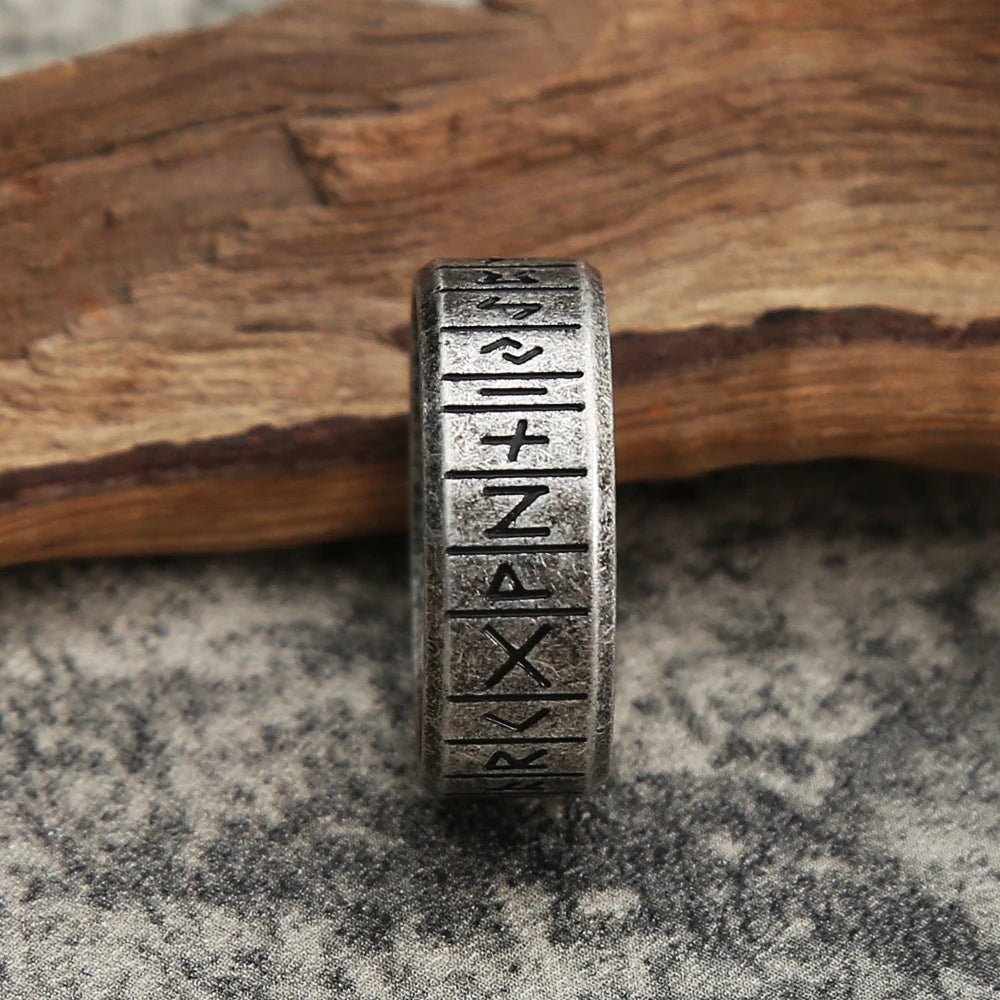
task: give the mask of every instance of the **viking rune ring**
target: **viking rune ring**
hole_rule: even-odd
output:
[[[610,342],[600,275],[581,261],[489,259],[433,262],[420,272],[415,282],[412,441],[412,561],[414,650],[419,692],[419,768],[424,785],[439,795],[556,795],[590,790],[607,775],[612,722],[615,603],[615,492]]]

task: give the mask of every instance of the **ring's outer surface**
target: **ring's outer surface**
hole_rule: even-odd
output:
[[[425,786],[442,796],[566,794],[591,790],[607,773],[612,722],[615,603],[615,485],[609,333],[601,278],[581,260],[436,260],[421,271],[415,282],[412,429],[412,557],[414,649],[419,697],[419,769]]]

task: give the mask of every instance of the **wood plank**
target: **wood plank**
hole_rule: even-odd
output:
[[[145,42],[0,82],[0,563],[70,555],[230,549],[331,538],[401,527],[404,505],[409,279],[430,256],[583,255],[605,273],[615,335],[619,460],[623,479],[686,476],[734,464],[855,455],[991,472],[1000,470],[1000,29],[991,0],[892,4],[651,0],[503,2],[468,10],[393,3],[309,0],[204,32]]]

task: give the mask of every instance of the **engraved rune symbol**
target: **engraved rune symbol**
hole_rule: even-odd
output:
[[[542,435],[531,435],[527,434],[528,420],[523,418],[518,420],[515,430],[512,435],[505,436],[491,435],[485,435],[480,439],[480,443],[488,445],[508,445],[508,461],[513,462],[517,460],[522,447],[533,445],[545,445],[549,443],[549,437]]]
[[[483,285],[516,284],[529,285],[538,283],[539,279],[532,274],[527,270],[520,270],[509,275],[505,275],[498,271],[490,270],[483,273],[478,282]]]
[[[482,716],[483,720],[493,723],[508,730],[521,733],[533,727],[552,713],[550,708],[542,708],[523,720],[516,722],[494,713],[486,713]]]
[[[552,596],[552,591],[547,588],[529,588],[525,587],[511,564],[504,562],[499,564],[486,593],[486,599],[490,601],[503,601],[542,598],[546,598]]]
[[[545,790],[545,785],[543,781],[533,779],[529,780],[524,778],[516,778],[505,782],[496,784],[492,787],[494,791],[541,791]]]
[[[475,304],[478,310],[485,311],[500,311],[516,320],[528,319],[542,309],[542,303],[526,301],[504,301],[499,295],[491,295]]]
[[[505,678],[516,667],[520,667],[541,687],[551,687],[551,681],[528,659],[528,655],[552,630],[552,626],[544,624],[537,627],[530,637],[518,647],[491,625],[484,628],[484,633],[496,644],[508,653],[508,659],[485,681],[484,688],[492,688]]]
[[[503,350],[502,358],[507,362],[517,365],[522,365],[542,354],[544,349],[538,345],[519,354],[512,354],[505,348],[513,348],[519,350],[525,346],[522,342],[511,337],[503,336],[479,349],[481,354],[487,354],[497,350]]]
[[[547,526],[516,526],[514,521],[536,501],[550,493],[549,486],[533,485],[522,486],[484,486],[483,495],[487,497],[500,496],[520,496],[521,498],[495,525],[484,530],[484,534],[489,538],[545,537],[551,533],[551,528]]]
[[[549,751],[543,748],[534,750],[522,756],[517,756],[507,751],[501,750],[496,751],[484,765],[484,770],[519,770],[546,769],[548,765],[534,762],[547,755]]]

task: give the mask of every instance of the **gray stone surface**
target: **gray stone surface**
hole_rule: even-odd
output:
[[[0,578],[0,956],[0,995],[6,997],[721,998],[987,998],[1000,982],[1000,669],[1000,482],[865,466],[831,465],[725,474],[688,484],[622,489],[617,775],[605,794],[569,804],[437,807],[411,783],[412,693],[408,664],[405,542],[396,538],[249,556],[60,564],[8,570]]]

